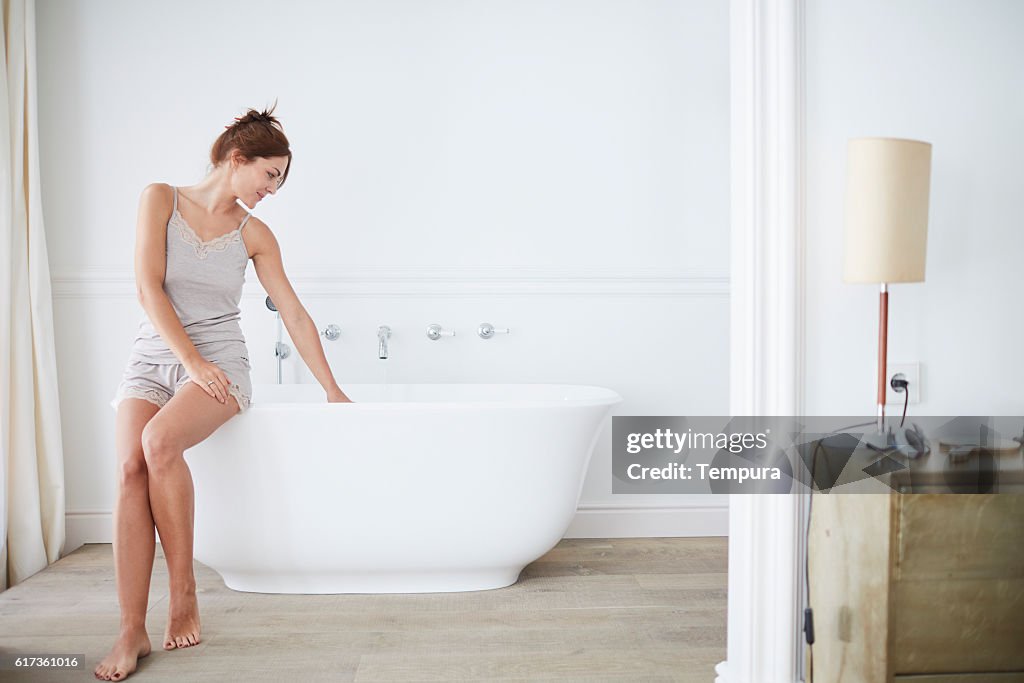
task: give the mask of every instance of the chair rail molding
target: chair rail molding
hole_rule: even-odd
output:
[[[803,413],[804,307],[804,0],[730,0],[731,110],[730,410],[732,415],[798,415]],[[729,520],[727,658],[716,666],[716,683],[793,683],[803,680],[803,648],[801,636],[803,602],[802,573],[806,495],[734,495],[730,495]]]
[[[466,295],[473,296],[483,293],[518,295],[599,295],[690,297],[728,297],[730,280],[727,271],[711,268],[604,266],[539,267],[535,266],[491,266],[469,267],[438,264],[429,266],[289,266],[290,279],[297,292],[305,297],[352,297]],[[52,277],[54,297],[60,299],[101,298],[137,298],[133,269],[117,266],[88,266],[53,270]],[[243,286],[243,297],[264,298],[265,292],[250,267]]]

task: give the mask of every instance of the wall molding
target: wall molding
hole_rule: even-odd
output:
[[[805,173],[804,0],[730,0],[731,97],[731,188],[730,411],[732,415],[799,415],[804,413],[804,220]],[[727,659],[716,666],[716,683],[793,683],[802,680],[803,658],[802,621],[806,494],[752,495],[730,494]]]
[[[563,538],[687,537],[725,537],[728,533],[728,505],[681,504],[677,506],[661,505],[606,504],[579,504],[575,517]],[[62,557],[85,543],[112,543],[113,525],[112,510],[82,510],[65,512],[66,539]]]
[[[577,513],[565,536],[567,538],[620,538],[643,537],[724,537],[728,535],[729,504],[705,504],[649,505],[603,503],[599,504],[582,504],[578,506]]]
[[[289,279],[298,295],[310,297],[399,295],[403,296],[505,294],[513,295],[554,294],[648,296],[729,296],[729,272],[673,268],[613,267],[448,266],[372,267],[339,266],[335,267],[297,267],[288,270]],[[53,296],[57,299],[136,297],[134,270],[122,267],[84,267],[54,272],[52,279]],[[263,297],[265,293],[253,269],[248,268],[242,297]]]

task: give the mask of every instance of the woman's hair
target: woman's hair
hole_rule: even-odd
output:
[[[262,112],[250,108],[244,116],[236,118],[234,124],[227,126],[212,145],[210,156],[211,162],[215,166],[228,159],[232,149],[237,149],[247,162],[257,157],[265,158],[287,156],[288,163],[281,179],[281,187],[285,183],[291,168],[292,153],[290,149],[288,140],[279,121],[271,115],[277,104],[276,100],[274,106]]]

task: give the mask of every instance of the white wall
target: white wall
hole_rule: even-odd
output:
[[[337,322],[343,338],[324,345],[338,383],[367,382],[568,382],[612,386],[626,399],[616,415],[726,414],[728,410],[728,230],[729,136],[728,3],[659,1],[355,2],[138,2],[39,0],[38,29],[43,196],[54,285],[67,479],[69,544],[109,541],[114,485],[113,411],[108,407],[143,312],[134,298],[132,263],[138,194],[148,182],[194,185],[207,171],[209,145],[233,117],[274,102],[293,147],[295,162],[286,187],[257,210],[281,242],[287,272],[319,328]],[[726,534],[726,501],[715,496],[611,495],[610,421],[593,459],[570,536]],[[276,380],[275,322],[250,266],[241,311],[256,383]],[[483,320],[512,329],[512,335],[483,342],[473,332]],[[376,327],[392,326],[391,359],[377,360]],[[286,361],[286,381],[314,381],[296,353]],[[432,343],[423,332],[433,322],[457,329],[457,337]]]
[[[865,136],[918,138],[933,143],[931,199],[925,283],[891,285],[889,299],[889,362],[921,362],[921,404],[909,406],[909,415],[1024,415],[1024,364],[1021,353],[1024,325],[1020,303],[1024,288],[1024,193],[1021,188],[1024,133],[1024,4],[1017,0],[865,0],[857,2],[807,0],[807,40],[807,413],[827,415],[874,415],[878,286],[842,283],[842,213],[847,138]],[[902,405],[887,408],[889,415],[902,411]]]

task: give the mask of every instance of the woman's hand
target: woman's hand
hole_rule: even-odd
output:
[[[199,386],[210,395],[218,399],[221,403],[225,403],[228,395],[227,388],[230,382],[225,372],[217,365],[201,357],[184,364],[190,380]]]
[[[339,389],[333,389],[327,392],[327,401],[330,403],[352,403],[354,402]]]

